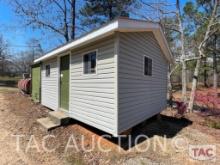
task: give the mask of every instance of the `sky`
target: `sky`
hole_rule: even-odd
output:
[[[4,39],[8,42],[9,47],[12,54],[18,53],[27,49],[26,45],[28,41],[29,40],[33,38],[38,39],[44,51],[48,51],[62,44],[62,37],[59,38],[59,37],[51,33],[47,33],[47,35],[43,34],[41,30],[37,29],[33,29],[29,27],[26,27],[22,26],[21,20],[19,18],[13,11],[9,4],[5,1],[0,1],[0,35],[2,35]],[[181,6],[183,6],[187,0],[180,0],[181,2]],[[166,0],[169,1],[173,1],[171,0]]]
[[[40,40],[42,46],[44,50],[48,50],[54,47],[50,46],[52,42],[56,45],[58,45],[62,42],[56,41],[50,41],[54,38],[52,36],[51,39],[47,39],[51,36],[50,34],[46,36],[43,34],[41,30],[33,29],[29,27],[24,27],[21,22],[20,18],[15,14],[10,6],[7,2],[3,1],[0,0],[0,33],[6,41],[8,44],[11,51],[11,53],[23,51],[27,49],[26,45],[27,45],[28,40],[32,39],[32,38]]]

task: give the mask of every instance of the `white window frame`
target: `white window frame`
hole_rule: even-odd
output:
[[[144,55],[143,58],[143,75],[148,77],[152,77],[153,75],[153,59],[148,56]],[[150,58],[152,62],[151,75],[146,75],[145,72],[145,58],[146,56],[149,60]]]
[[[51,73],[51,65],[50,64],[46,64],[45,67],[45,77],[50,77]],[[47,68],[49,65],[49,74],[47,74]]]
[[[82,71],[82,75],[85,76],[97,75],[98,73],[98,68],[97,70],[98,66],[98,49],[94,49],[96,50],[92,50],[85,52],[82,53],[82,69],[83,67]],[[94,52],[96,53],[96,64],[95,73],[85,73],[84,70],[85,69],[84,66],[84,56],[90,53],[91,53]]]

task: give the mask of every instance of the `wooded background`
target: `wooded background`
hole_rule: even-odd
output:
[[[220,72],[220,15],[219,0],[202,0],[188,1],[181,6],[180,0],[91,0],[14,0],[8,2],[14,12],[24,28],[42,29],[42,35],[50,32],[55,34],[65,43],[70,42],[79,36],[101,25],[118,17],[127,17],[160,23],[163,29],[175,59],[175,64],[169,66],[170,72],[168,76],[169,82],[169,90],[172,91],[174,86],[181,85],[182,93],[182,100],[189,103],[188,109],[192,109],[192,104],[194,100],[195,91],[199,80],[205,87],[212,86],[217,89],[219,83],[218,76]],[[20,52],[15,55],[10,54],[10,46],[4,39],[4,34],[0,35],[0,76],[9,75],[13,76],[23,73],[29,73],[33,60],[43,55],[45,52],[42,48],[41,42],[33,38],[28,41],[26,51]],[[186,92],[187,92],[187,83],[191,83],[191,93],[190,100],[187,100]]]

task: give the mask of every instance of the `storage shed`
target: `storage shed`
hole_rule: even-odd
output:
[[[35,60],[35,64],[41,63],[40,88],[40,97],[41,104],[48,107],[53,110],[65,112],[68,116],[116,136],[134,126],[160,112],[166,108],[167,81],[168,65],[173,59],[165,37],[159,24],[145,21],[121,18],[118,18],[101,27],[54,50]]]

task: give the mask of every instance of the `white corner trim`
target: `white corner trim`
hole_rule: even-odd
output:
[[[72,94],[71,91],[71,59],[72,53],[73,52],[69,51],[69,97],[68,110],[68,114],[70,110],[71,105],[70,107],[70,99]]]
[[[59,110],[60,106],[60,58],[61,57],[57,56],[57,112]]]
[[[115,102],[114,101],[115,107],[115,135],[116,137],[119,133],[119,129],[118,127],[119,123],[118,121],[119,113],[119,93],[118,95],[119,91],[118,92],[119,81],[118,83],[119,78],[118,74],[119,70],[119,48],[120,40],[119,42],[120,38],[119,33],[118,31],[115,36],[114,47],[114,55],[115,71],[115,82],[114,80],[115,86],[114,85],[115,98],[114,96]]]

